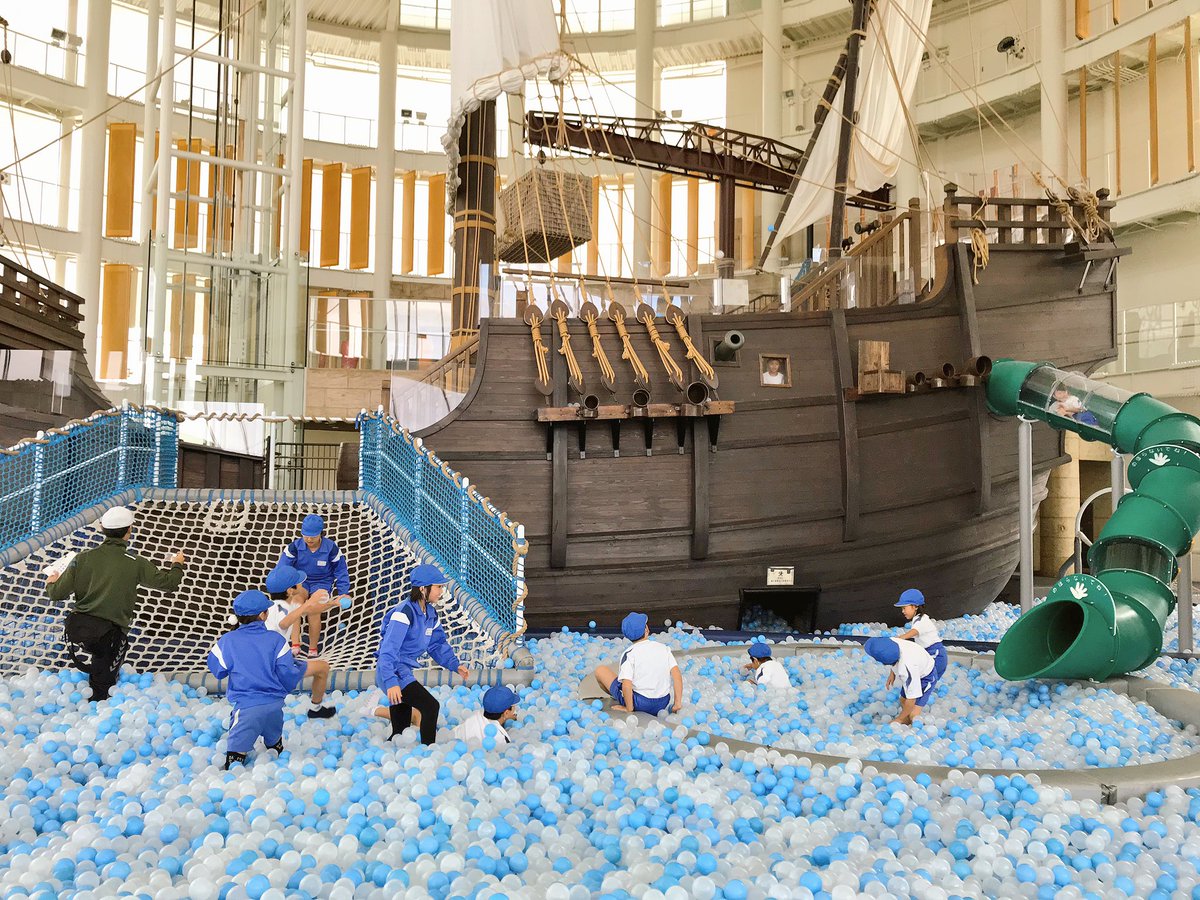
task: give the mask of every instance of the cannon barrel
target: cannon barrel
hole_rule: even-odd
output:
[[[710,396],[710,389],[704,382],[692,382],[687,386],[685,395],[689,404],[698,405],[707,402]]]
[[[651,398],[650,392],[642,387],[634,390],[631,398],[633,407],[644,408],[649,405]]]
[[[745,345],[745,336],[741,331],[731,330],[726,332],[721,342],[717,344],[714,353],[714,362],[733,362],[736,358],[737,351]]]

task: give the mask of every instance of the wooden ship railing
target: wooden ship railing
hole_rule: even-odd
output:
[[[0,255],[0,307],[3,311],[4,339],[32,349],[58,349],[83,350],[83,345],[80,324],[83,320],[84,299],[14,261]]]
[[[878,230],[868,235],[844,256],[823,262],[811,270],[792,289],[792,309],[802,311],[823,311],[840,306],[873,307],[892,305],[899,301],[899,273],[907,271],[914,296],[922,292],[924,285],[919,285],[922,262],[924,228],[919,208],[914,203],[909,209],[891,218],[884,217]]]
[[[823,311],[839,306],[865,308],[889,306],[899,303],[902,295],[911,294],[912,300],[920,299],[944,273],[945,253],[935,252],[928,282],[923,276],[924,241],[930,241],[936,252],[965,240],[988,246],[988,250],[1042,247],[1063,247],[1069,236],[1079,240],[1078,232],[1091,215],[1108,224],[1114,204],[1105,189],[1090,199],[1081,195],[1065,198],[1006,198],[959,194],[957,185],[947,184],[942,208],[934,212],[927,228],[915,200],[905,212],[883,220],[881,227],[840,258],[823,261],[792,286],[792,309],[800,311]],[[903,291],[899,276],[905,275]]]
[[[476,335],[437,361],[429,368],[421,372],[412,380],[417,383],[429,385],[445,391],[464,393],[468,390],[474,375],[480,338]]]

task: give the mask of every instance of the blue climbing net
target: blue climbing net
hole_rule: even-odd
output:
[[[500,626],[515,635],[524,631],[524,596],[523,559],[527,547],[522,528],[478,493],[465,477],[454,471],[388,415],[379,413],[360,416],[360,488],[373,495],[387,507],[415,541],[425,547],[449,577],[483,607]]]
[[[173,412],[128,408],[97,413],[88,419],[0,451],[0,551],[6,550],[89,508],[110,499],[131,488],[175,488],[178,445],[178,422]]]

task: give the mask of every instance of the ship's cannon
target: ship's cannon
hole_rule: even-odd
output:
[[[736,358],[736,354],[745,345],[745,336],[741,331],[731,330],[726,332],[722,341],[714,349],[714,362],[733,362]]]

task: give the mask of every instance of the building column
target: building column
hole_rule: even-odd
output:
[[[1056,176],[1066,182],[1071,182],[1074,176],[1069,169],[1067,135],[1068,121],[1068,92],[1064,70],[1065,4],[1047,0],[1040,4],[1040,69],[1041,81],[1040,124],[1042,165],[1050,170],[1041,174],[1049,188],[1061,194],[1063,190],[1061,185],[1054,182],[1051,177]]]
[[[782,21],[783,0],[762,0],[762,110],[763,136],[778,139],[783,137],[783,70],[782,47],[784,40]],[[761,225],[759,232],[765,242],[770,233],[769,229],[774,227],[783,199],[780,195],[764,192],[761,198]],[[780,271],[781,241],[775,240],[765,263],[765,270],[775,272]]]
[[[1080,438],[1073,433],[1064,432],[1064,452],[1071,456],[1071,461],[1052,470],[1047,483],[1047,496],[1040,506],[1039,515],[1041,529],[1041,572],[1046,575],[1055,575],[1064,561],[1074,553],[1075,520],[1081,502],[1080,487]]]
[[[60,156],[57,222],[59,228],[68,230],[70,200],[71,166],[73,150],[73,133],[77,124],[76,119],[64,115],[60,120]],[[78,51],[68,43],[65,54],[65,80],[70,84],[74,85],[78,83]],[[69,34],[74,35],[78,34],[78,0],[69,0],[66,27]],[[69,255],[65,253],[56,253],[54,281],[61,285],[65,285],[66,269]]]
[[[654,35],[657,22],[657,0],[635,0],[635,85],[636,117],[650,118],[656,116],[655,95]],[[653,197],[652,171],[642,168],[634,172],[634,221],[633,274],[635,278],[646,278],[650,276]]]
[[[96,372],[97,339],[100,302],[103,219],[107,122],[107,75],[110,39],[111,3],[97,0],[88,4],[84,68],[85,98],[83,116],[85,121],[93,119],[83,130],[81,160],[79,229],[81,240],[77,268],[77,291],[85,300],[83,329],[85,356]]]
[[[397,77],[397,37],[394,31],[380,33],[380,78],[379,89],[376,170],[376,206],[375,249],[372,292],[376,300],[390,298],[392,290],[395,181],[395,140]]]

